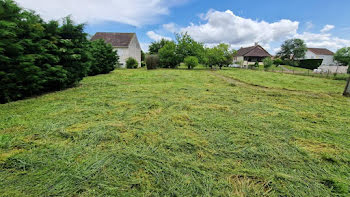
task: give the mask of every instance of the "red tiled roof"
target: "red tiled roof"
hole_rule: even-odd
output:
[[[103,32],[98,32],[91,38],[92,42],[94,40],[102,39],[107,43],[111,44],[114,47],[128,47],[135,33],[121,33]]]
[[[309,50],[317,55],[333,55],[335,54],[331,51],[327,49],[323,48],[308,48],[308,50]]]
[[[242,48],[238,50],[236,55],[235,56],[253,57],[271,57],[271,56],[264,48],[259,45],[254,46],[245,48]]]

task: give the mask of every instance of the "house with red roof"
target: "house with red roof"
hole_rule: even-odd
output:
[[[334,53],[331,51],[327,49],[323,48],[308,48],[307,52],[306,52],[304,60],[305,59],[323,59],[322,66],[335,66],[336,64],[336,62],[334,60]]]

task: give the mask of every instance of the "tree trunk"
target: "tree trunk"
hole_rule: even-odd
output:
[[[347,97],[350,97],[350,75],[347,81],[347,82],[343,95]]]

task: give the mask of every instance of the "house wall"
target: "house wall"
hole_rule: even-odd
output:
[[[115,50],[117,50],[119,57],[120,57],[119,62],[121,63],[120,67],[123,68],[127,67],[126,66],[126,61],[129,57],[133,57],[134,58],[138,61],[139,65],[140,68],[141,66],[141,48],[136,36],[134,36],[129,45],[129,47],[116,47]]]
[[[318,55],[314,53],[309,50],[308,50],[305,55],[305,59],[323,59],[322,65],[326,65],[327,66],[332,65],[336,65],[335,60],[334,62],[334,57],[331,55]]]

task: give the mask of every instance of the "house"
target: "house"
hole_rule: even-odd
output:
[[[130,57],[134,58],[138,61],[139,65],[140,68],[141,64],[141,48],[139,42],[135,33],[122,33],[102,32],[98,32],[91,38],[92,42],[94,40],[102,39],[107,43],[111,44],[115,50],[117,50],[119,56],[120,67],[125,68],[126,66],[126,60]]]
[[[334,60],[334,53],[331,51],[327,49],[323,48],[308,48],[304,59],[323,59],[322,66],[332,66],[336,65],[336,62]]]
[[[252,64],[255,64],[255,62],[259,62],[259,64],[262,64],[263,59],[267,58],[268,57],[272,57],[264,48],[256,43],[255,46],[244,48],[239,49],[234,57],[234,62],[241,62],[243,65],[244,66]]]

